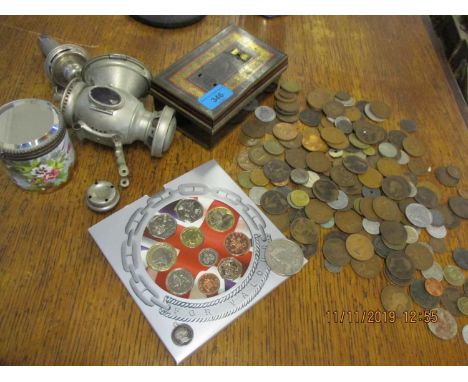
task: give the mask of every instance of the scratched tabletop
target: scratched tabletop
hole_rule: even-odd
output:
[[[420,17],[281,17],[270,19],[252,16],[207,17],[195,25],[179,29],[163,30],[141,24],[129,17],[48,17],[0,17],[0,104],[20,98],[52,99],[51,87],[43,71],[43,58],[37,46],[37,36],[45,31],[60,42],[80,44],[93,56],[112,52],[130,55],[143,61],[155,75],[232,22],[289,55],[289,66],[285,76],[301,81],[303,89],[300,99],[316,86],[347,91],[356,98],[382,100],[392,107],[392,116],[385,126],[396,129],[401,118],[415,119],[420,129],[414,134],[429,146],[432,166],[455,164],[468,176],[468,138],[465,117],[467,112],[425,19]],[[1,170],[0,179],[0,364],[115,365],[174,365],[173,360],[89,235],[87,229],[110,214],[97,214],[84,207],[84,193],[95,179],[105,179],[117,184],[119,179],[112,150],[92,143],[73,140],[78,159],[71,181],[64,187],[50,194],[28,193],[17,188]],[[320,246],[318,252],[299,274],[292,277],[184,361],[183,365],[425,365],[468,364],[468,346],[462,339],[461,328],[468,323],[468,317],[457,317],[458,333],[453,340],[443,341],[433,336],[423,322],[354,322],[334,318],[342,315],[381,312],[380,292],[387,283],[383,275],[373,280],[360,279],[349,266],[338,275],[326,272]],[[237,142],[240,129],[236,127],[210,151],[178,132],[170,149],[161,159],[152,159],[143,143],[125,147],[126,160],[131,172],[131,185],[121,193],[120,208],[145,195],[151,195],[160,190],[165,183],[213,158],[233,177],[237,176],[236,156],[242,148]],[[446,240],[448,248],[468,247],[467,223],[463,221],[459,229],[449,230]],[[435,256],[442,267],[453,261],[451,251]],[[439,185],[444,201],[456,191]],[[264,103],[273,105],[272,94]],[[431,173],[427,179],[437,182]]]

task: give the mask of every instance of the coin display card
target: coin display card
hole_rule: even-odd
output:
[[[270,241],[285,238],[281,233],[214,160],[209,162],[169,182],[160,193],[150,197],[144,196],[90,228],[89,232],[151,325],[178,364],[199,347],[288,278],[272,273],[265,260],[265,249]]]

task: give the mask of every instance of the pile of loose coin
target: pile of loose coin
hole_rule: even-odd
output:
[[[454,263],[443,268],[435,261],[436,255],[448,252],[444,240],[448,230],[458,227],[462,219],[468,219],[468,203],[466,187],[461,186],[462,175],[460,169],[454,165],[437,168],[435,178],[449,191],[456,186],[459,194],[449,197],[448,203],[443,203],[439,187],[430,179],[432,170],[425,143],[412,134],[417,130],[416,122],[408,119],[400,120],[400,129],[388,127],[391,111],[389,106],[379,101],[357,101],[347,92],[334,92],[318,88],[306,94],[307,107],[299,113],[299,121],[292,123],[276,122],[273,112],[281,120],[277,107],[269,110],[268,118],[258,118],[243,125],[239,141],[245,147],[238,156],[238,163],[242,170],[238,178],[240,185],[249,191],[250,197],[285,235],[298,243],[306,258],[316,254],[321,229],[338,228],[325,236],[322,249],[326,270],[339,273],[348,263],[357,275],[364,278],[373,278],[383,274],[391,284],[382,291],[381,298],[384,308],[401,315],[413,308],[412,301],[425,309],[433,309],[440,303],[444,308],[437,308],[441,316],[439,322],[429,325],[430,331],[441,338],[448,338],[453,331],[454,315],[468,315],[468,283],[463,270],[468,269],[468,249],[458,248],[453,253]],[[274,98],[286,99],[287,92],[297,94],[301,88],[293,81],[281,81]],[[427,233],[430,237],[428,244],[420,239]]]

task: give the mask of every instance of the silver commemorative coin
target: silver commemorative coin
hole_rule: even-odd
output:
[[[302,250],[297,244],[290,240],[284,239],[278,239],[270,242],[266,249],[265,255],[266,261],[271,270],[275,273],[282,276],[289,276],[299,272],[303,265],[304,261],[304,256]]]
[[[260,106],[255,109],[255,115],[260,121],[265,122],[271,122],[276,118],[276,114],[274,110],[270,107],[266,106]]]
[[[166,239],[170,237],[175,234],[177,226],[177,222],[173,217],[166,213],[162,213],[164,214],[159,214],[152,217],[147,226],[150,233],[153,236],[160,239]]]
[[[211,248],[205,248],[200,251],[198,256],[200,264],[201,264],[208,267],[215,265],[217,263],[219,255],[217,251],[215,249]]]
[[[193,199],[181,199],[176,205],[174,209],[177,215],[178,219],[184,221],[192,223],[200,219],[203,215],[203,208],[201,204],[197,200]]]
[[[166,280],[166,286],[169,292],[175,295],[183,295],[191,291],[194,284],[194,280],[193,276],[190,271],[184,268],[177,268],[168,273]]]

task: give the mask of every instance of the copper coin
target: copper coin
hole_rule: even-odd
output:
[[[256,122],[251,121],[246,123],[245,123],[242,128],[242,132],[246,135],[251,138],[262,138],[265,134],[265,130],[264,126],[260,123],[256,123]]]
[[[387,311],[395,312],[396,315],[400,317],[406,312],[412,309],[412,305],[411,300],[407,293],[405,289],[397,286],[389,285],[382,290],[381,295],[381,299],[383,307]]]
[[[309,203],[305,208],[305,213],[308,218],[314,222],[319,224],[323,224],[329,221],[333,216],[334,210],[325,203],[317,199],[311,199]]]
[[[387,256],[385,260],[386,270],[393,276],[393,280],[400,285],[409,285],[412,281],[414,277],[415,272],[415,268],[413,262],[409,257],[404,254],[398,253],[392,253]]]
[[[457,322],[449,311],[441,308],[435,308],[433,311],[437,318],[437,322],[429,321],[428,326],[429,330],[437,337],[444,340],[449,340],[455,337],[457,333]]]
[[[239,154],[237,158],[237,162],[239,166],[240,167],[244,170],[249,171],[253,170],[253,169],[258,167],[257,165],[251,162],[249,158],[249,154],[247,150],[242,150]]]
[[[265,212],[269,214],[276,215],[286,213],[289,207],[286,197],[279,192],[274,190],[269,190],[263,194],[260,200],[261,206]]]
[[[363,261],[368,260],[374,255],[374,248],[372,242],[365,236],[361,234],[351,234],[346,240],[346,248],[351,256],[357,260]]]
[[[439,204],[439,200],[437,195],[433,191],[426,187],[417,187],[417,193],[414,197],[417,202],[423,205],[428,208],[437,208]]]
[[[383,102],[377,101],[375,101],[368,104],[372,113],[380,119],[387,119],[391,116],[391,111],[389,106]]]
[[[400,221],[402,215],[397,204],[392,200],[384,196],[378,196],[373,199],[373,208],[376,215],[380,218],[387,221]]]
[[[312,220],[305,218],[299,217],[294,220],[291,224],[290,229],[291,234],[294,239],[295,240],[302,244],[315,244],[318,240],[319,229],[317,225]]]
[[[430,278],[432,279],[426,279],[424,283],[425,288],[427,292],[433,296],[438,297],[442,296],[444,288],[441,282],[435,279]]]
[[[463,198],[459,196],[449,197],[448,202],[449,206],[453,213],[459,217],[464,219],[468,219],[468,200]]]
[[[281,114],[276,108],[277,114],[277,119],[288,124],[291,124],[298,121],[299,117],[298,114],[292,115],[287,115]]]
[[[251,162],[259,166],[262,166],[273,158],[270,154],[265,151],[262,145],[257,145],[259,146],[254,146],[250,148],[248,152],[248,156]]]
[[[416,158],[411,158],[408,164],[407,165],[409,170],[414,174],[418,176],[423,175],[428,173],[430,167],[426,160],[422,158],[418,158],[414,157]]]
[[[426,147],[424,143],[418,139],[412,136],[409,136],[403,140],[403,147],[408,154],[414,157],[419,157],[425,154],[426,150]]]
[[[325,258],[332,264],[338,266],[343,266],[350,263],[351,258],[346,249],[345,240],[337,237],[327,237],[324,243],[322,250]]]
[[[377,277],[380,273],[382,269],[382,260],[380,260],[378,256],[373,255],[369,260],[364,261],[360,261],[353,259],[351,261],[351,266],[355,273],[360,277],[369,279]]]
[[[336,226],[343,232],[351,234],[360,232],[362,228],[362,220],[360,216],[356,212],[352,210],[345,211],[337,211],[334,217]]]
[[[454,178],[449,175],[446,167],[437,167],[434,172],[435,175],[438,181],[442,184],[447,187],[456,187],[459,182],[459,180]]]
[[[417,280],[414,280],[410,286],[410,294],[414,301],[424,309],[432,309],[436,307],[440,302],[440,298],[432,295],[427,292],[425,288],[425,282],[422,278]]]
[[[279,182],[283,182],[288,180],[290,175],[291,169],[284,161],[277,159],[272,159],[264,164],[263,169],[266,177],[272,182],[278,183]]]
[[[374,125],[363,119],[356,121],[353,125],[354,131],[357,138],[362,142],[371,145],[378,143],[384,140],[386,136],[386,131],[382,128]]]
[[[328,151],[328,146],[323,140],[320,136],[318,130],[310,129],[305,129],[303,135],[302,142],[302,146],[309,151],[319,151],[324,152]]]
[[[281,110],[287,113],[290,113],[295,114],[299,112],[299,103],[298,105],[297,101],[291,102],[285,102],[277,101],[275,106]]]
[[[218,277],[214,274],[212,273],[204,273],[198,280],[197,285],[200,292],[208,296],[211,296],[218,293],[220,286],[220,281]]]
[[[361,199],[360,204],[360,210],[363,216],[367,219],[371,221],[380,221],[380,219],[376,214],[373,208],[373,203],[374,197],[365,197]]]
[[[410,244],[405,248],[405,253],[412,261],[416,269],[421,270],[426,270],[430,268],[434,262],[432,254],[428,247],[418,242],[416,243]]]
[[[300,119],[305,125],[313,127],[317,127],[320,123],[321,115],[323,115],[319,112],[315,110],[311,109],[306,109],[301,112],[299,116]]]
[[[302,144],[302,141],[303,137],[302,133],[298,133],[296,137],[296,138],[293,139],[288,141],[280,140],[278,140],[280,144],[284,147],[288,149],[293,149],[300,148]]]
[[[249,251],[251,245],[250,240],[246,235],[240,232],[232,232],[226,236],[224,241],[224,245],[227,251],[231,254],[235,256],[239,256],[243,255]]]
[[[334,183],[329,180],[325,179],[320,179],[314,183],[312,189],[315,196],[320,200],[326,202],[332,202],[338,200],[339,191],[337,187]]]
[[[327,89],[317,88],[307,94],[307,102],[309,106],[315,109],[320,110],[323,108],[323,105],[333,100],[334,96],[334,94],[330,91]]]
[[[444,239],[439,239],[432,237],[431,237],[429,241],[429,244],[433,249],[436,253],[443,253],[447,251],[447,247]]]
[[[343,159],[343,164],[346,169],[355,174],[364,174],[368,169],[368,164],[366,160],[359,157],[355,155],[350,155],[344,158]]]
[[[267,216],[271,221],[279,230],[283,232],[289,229],[290,221],[288,212],[284,212],[286,213],[278,214],[271,214],[265,213]]]
[[[353,122],[357,121],[357,120],[361,119],[362,115],[361,111],[356,107],[354,106],[350,107],[347,107],[345,110],[345,116],[351,120]]]
[[[285,151],[285,159],[288,164],[292,167],[294,168],[305,169],[306,167],[306,152],[305,150],[301,148],[296,148],[298,149],[289,149]]]
[[[380,231],[382,238],[385,242],[395,246],[405,245],[407,238],[407,231],[401,223],[397,221],[385,221],[380,224]]]
[[[288,123],[277,123],[273,128],[273,133],[275,137],[281,140],[287,141],[292,140],[297,137],[298,131],[296,125]]]
[[[319,172],[325,172],[329,170],[331,166],[331,162],[330,160],[325,153],[316,151],[318,152],[309,152],[305,157],[306,163],[309,168],[314,171]]]
[[[359,182],[357,176],[351,172],[346,169],[345,167],[340,164],[336,164],[331,168],[330,172],[330,176],[335,183],[341,187],[350,187],[354,185]]]
[[[381,174],[375,169],[371,167],[369,167],[367,171],[363,174],[359,174],[358,177],[359,181],[365,186],[369,187],[370,188],[378,188],[381,186],[383,178]]]
[[[269,184],[269,179],[266,177],[262,168],[257,168],[253,170],[252,170],[250,174],[250,179],[253,184],[257,186],[265,186]]]
[[[389,176],[382,180],[381,186],[384,193],[390,198],[394,200],[401,200],[407,198],[411,192],[411,188],[408,182],[404,177],[400,176]]]
[[[334,127],[324,127],[320,132],[321,136],[327,143],[332,144],[340,144],[347,141],[347,139],[344,133],[340,130]]]
[[[377,168],[380,173],[384,176],[398,176],[403,174],[404,170],[404,169],[395,159],[391,158],[380,158],[377,162]]]
[[[333,100],[323,105],[323,112],[328,116],[326,117],[335,118],[344,115],[345,111],[345,107],[340,102]]]

